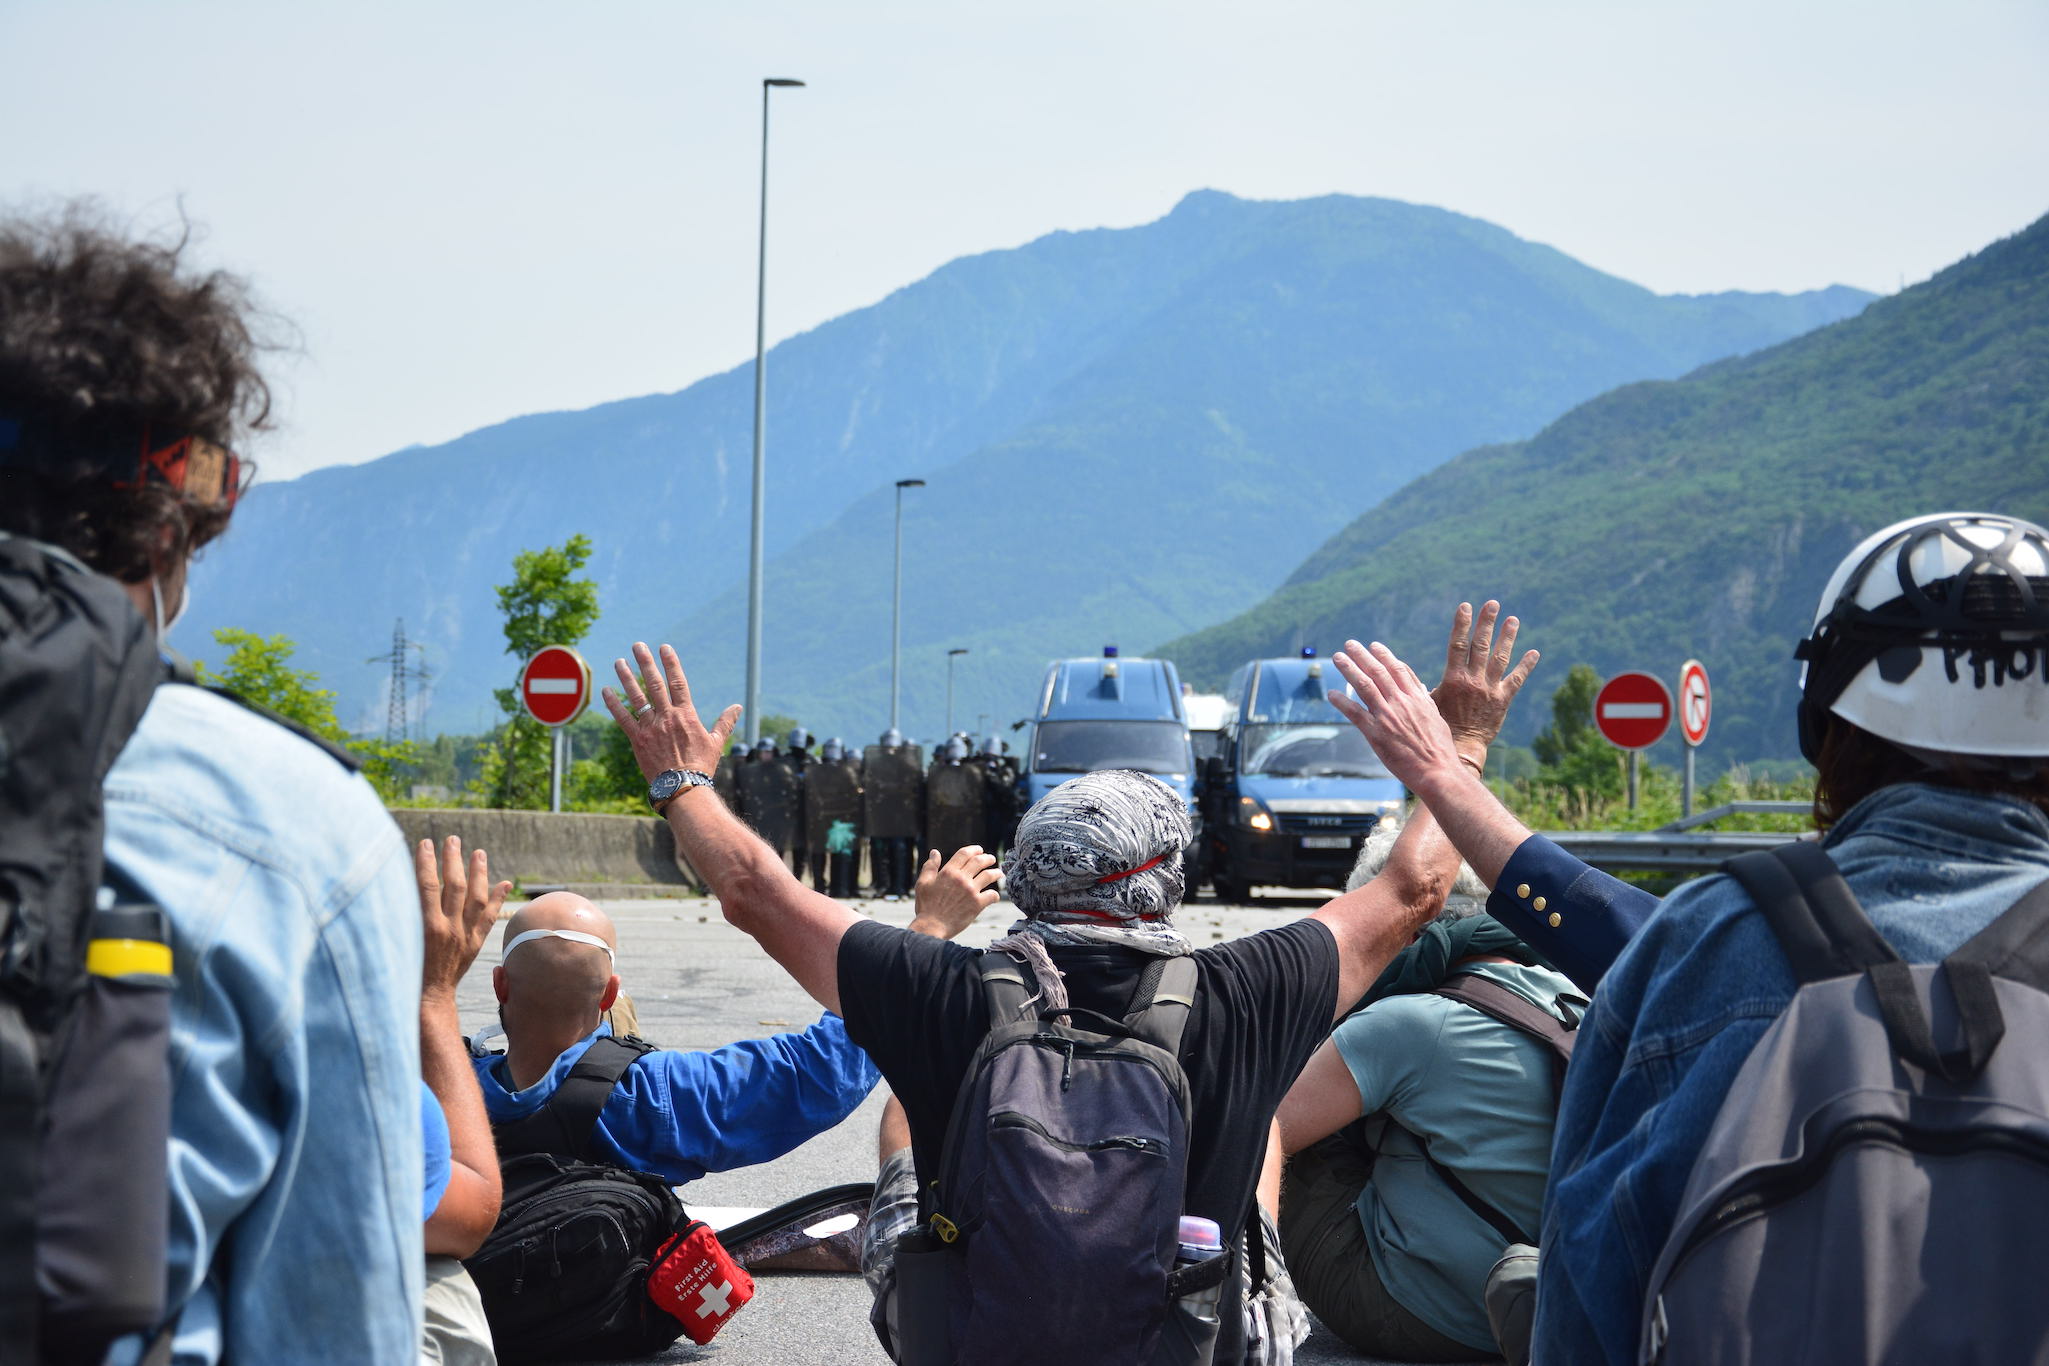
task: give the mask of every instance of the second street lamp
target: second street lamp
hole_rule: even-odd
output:
[[[948,659],[947,682],[946,736],[949,741],[954,733],[953,721],[954,715],[954,664],[957,658],[970,652],[965,648],[950,648],[947,652]]]
[[[896,482],[895,535],[895,558],[892,625],[890,730],[899,730],[901,619],[902,556],[902,501],[904,489],[925,487],[925,481],[921,479],[901,479]]]
[[[757,345],[754,378],[753,474],[744,710],[744,736],[750,747],[759,736],[763,586],[765,463],[765,302],[768,178],[769,97],[774,88],[803,87],[803,81],[787,78],[763,79],[761,195],[757,295]]]

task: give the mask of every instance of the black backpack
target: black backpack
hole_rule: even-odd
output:
[[[602,1162],[592,1147],[595,1124],[609,1095],[629,1066],[654,1047],[636,1038],[604,1036],[591,1044],[547,1103],[529,1117],[492,1126],[501,1160],[503,1198],[499,1220],[481,1249],[465,1264],[480,1293],[500,1361],[511,1363],[634,1358],[658,1353],[682,1335],[683,1323],[656,1305],[647,1292],[648,1275],[663,1244],[690,1224],[674,1191],[659,1177]]]
[[[1907,964],[1876,930],[1825,850],[1805,842],[1741,856],[1726,865],[1763,913],[1799,984],[1789,1004],[1749,1052],[1706,1136],[1650,1278],[1640,1326],[1639,1361],[1668,1363],[2012,1363],[2049,1361],[2049,1307],[2035,1256],[2049,1214],[2049,881],[2041,884],[1937,965]]]
[[[1015,1362],[1206,1363],[1218,1328],[1184,1311],[1180,1297],[1221,1284],[1231,1260],[1226,1252],[1184,1269],[1176,1266],[1177,1234],[1185,1193],[1191,1113],[1189,1085],[1177,1055],[1196,985],[1196,963],[1185,956],[1149,962],[1123,1022],[1078,1009],[1041,1017],[1019,963],[993,951],[978,960],[991,1026],[961,1085],[942,1152],[939,1178],[920,1196],[923,1225],[897,1240],[895,1315],[882,1308],[878,1329],[905,1366],[995,1366]]]
[[[164,917],[119,870],[104,867],[103,781],[165,673],[150,632],[119,585],[90,571],[64,551],[24,538],[0,534],[0,1362],[97,1362],[115,1338],[162,1328],[168,1205],[170,947]],[[149,1359],[167,1359],[170,1334],[158,1332]]]

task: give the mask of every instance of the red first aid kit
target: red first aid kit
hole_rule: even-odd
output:
[[[754,1296],[754,1285],[747,1271],[731,1258],[711,1227],[701,1221],[693,1221],[661,1246],[647,1282],[648,1293],[656,1305],[683,1324],[685,1334],[698,1345],[708,1344],[729,1319]]]

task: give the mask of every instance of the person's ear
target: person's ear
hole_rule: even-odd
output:
[[[502,965],[492,968],[492,982],[496,998],[501,1007],[506,1003],[508,996],[506,969]]]
[[[609,977],[605,990],[599,1005],[600,1013],[610,1011],[613,1007],[621,990],[621,978],[616,974]]]

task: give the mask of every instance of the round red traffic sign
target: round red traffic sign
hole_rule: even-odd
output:
[[[1708,732],[1711,715],[1711,693],[1707,671],[1699,661],[1688,659],[1680,670],[1677,708],[1682,737],[1689,746],[1698,746],[1703,743]]]
[[[1632,671],[1620,674],[1608,680],[1597,695],[1594,706],[1594,721],[1604,737],[1617,747],[1633,750],[1648,748],[1664,736],[1672,721],[1673,707],[1671,694],[1662,681],[1650,674]]]
[[[518,694],[524,708],[538,723],[552,727],[567,725],[583,713],[589,702],[592,691],[590,665],[575,651],[566,646],[550,645],[539,650],[528,660],[521,673]]]

